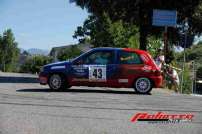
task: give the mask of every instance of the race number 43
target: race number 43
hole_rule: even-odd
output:
[[[92,81],[106,81],[106,65],[90,65],[89,68],[89,80]]]

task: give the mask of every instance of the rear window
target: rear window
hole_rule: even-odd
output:
[[[143,63],[139,55],[134,52],[132,52],[120,51],[119,56],[119,60],[120,64],[142,64]]]

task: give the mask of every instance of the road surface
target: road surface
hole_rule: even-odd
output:
[[[47,86],[42,86],[37,83],[36,76],[27,74],[0,73],[0,134],[144,134],[148,133],[155,134],[202,134],[202,97],[196,96],[176,94],[164,89],[154,89],[150,95],[143,95],[135,94],[132,89],[93,88],[85,87],[73,87],[69,90],[61,92],[51,92]],[[174,124],[166,124],[162,123],[154,124],[150,124],[146,122],[142,122],[132,123],[130,120],[137,112],[146,112],[153,114],[160,111],[171,114],[192,113],[194,117],[192,122],[185,122]]]

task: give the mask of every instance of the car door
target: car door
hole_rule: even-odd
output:
[[[75,62],[72,66],[72,81],[73,85],[93,86],[108,86],[109,83],[112,82],[111,80],[116,69],[115,61],[115,51],[113,50],[95,50],[85,55]]]
[[[118,66],[119,75],[117,79],[119,84],[125,87],[130,87],[134,80],[136,78],[142,75],[142,68],[144,65],[142,60],[138,54],[132,51],[133,52],[128,51],[120,50],[118,54],[119,68]]]

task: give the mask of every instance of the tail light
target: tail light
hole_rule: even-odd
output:
[[[154,73],[155,76],[159,76],[163,74],[162,73],[160,70],[155,70]]]

